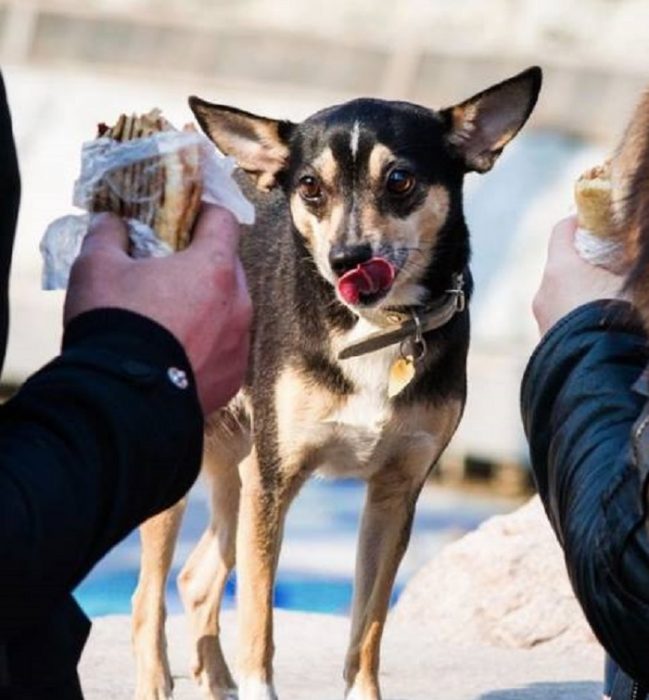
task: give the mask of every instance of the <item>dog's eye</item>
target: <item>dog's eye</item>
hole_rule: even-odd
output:
[[[388,175],[386,179],[386,188],[390,193],[398,195],[404,195],[410,192],[413,188],[415,184],[415,179],[414,175],[405,169],[395,168]]]
[[[299,179],[299,193],[304,199],[312,201],[320,198],[322,194],[321,186],[317,179],[313,176],[307,175]]]

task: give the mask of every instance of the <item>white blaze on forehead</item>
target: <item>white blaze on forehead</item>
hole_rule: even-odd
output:
[[[350,149],[352,157],[355,162],[358,151],[359,140],[360,134],[360,126],[358,120],[356,120],[351,131],[350,136]]]

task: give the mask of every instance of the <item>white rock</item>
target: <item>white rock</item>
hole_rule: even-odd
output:
[[[447,547],[417,574],[406,588],[392,614],[392,623],[415,626],[418,634],[458,644],[484,643],[514,648],[529,648],[545,644],[559,645],[562,649],[596,641],[574,597],[567,575],[562,553],[545,515],[540,500],[536,496],[529,503],[512,514],[491,518],[478,529]]]

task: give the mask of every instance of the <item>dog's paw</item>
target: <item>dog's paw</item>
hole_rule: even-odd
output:
[[[195,680],[203,692],[203,696],[208,700],[239,700],[238,689],[227,673],[227,678],[222,678],[220,674],[211,673],[201,665],[195,663],[192,668],[192,674]]]
[[[142,682],[138,681],[134,696],[134,700],[172,700],[173,696],[173,683],[169,680],[165,679],[160,682]]]
[[[357,684],[348,689],[345,695],[345,700],[381,700],[381,696],[379,690],[374,686]]]
[[[277,696],[272,686],[260,680],[252,678],[242,678],[239,682],[239,693],[238,700],[277,700]]]
[[[204,689],[204,696],[209,700],[239,700],[238,690],[235,688],[226,688],[213,686]]]

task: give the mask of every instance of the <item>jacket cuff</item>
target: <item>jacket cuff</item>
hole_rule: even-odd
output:
[[[529,406],[529,398],[530,386],[536,383],[534,375],[545,368],[550,369],[552,365],[547,366],[545,360],[556,352],[568,336],[577,336],[580,332],[589,331],[598,331],[621,330],[644,335],[644,331],[640,320],[634,308],[628,301],[601,299],[581,305],[558,320],[544,335],[530,357],[521,382],[521,405],[525,416],[525,407]]]
[[[104,308],[88,311],[74,318],[67,326],[64,332],[62,343],[62,352],[70,349],[101,345],[107,351],[119,350],[120,353],[128,354],[159,365],[167,364],[181,366],[191,380],[191,385],[195,386],[194,376],[189,360],[183,347],[173,334],[156,322],[149,318],[129,310],[116,308]]]

